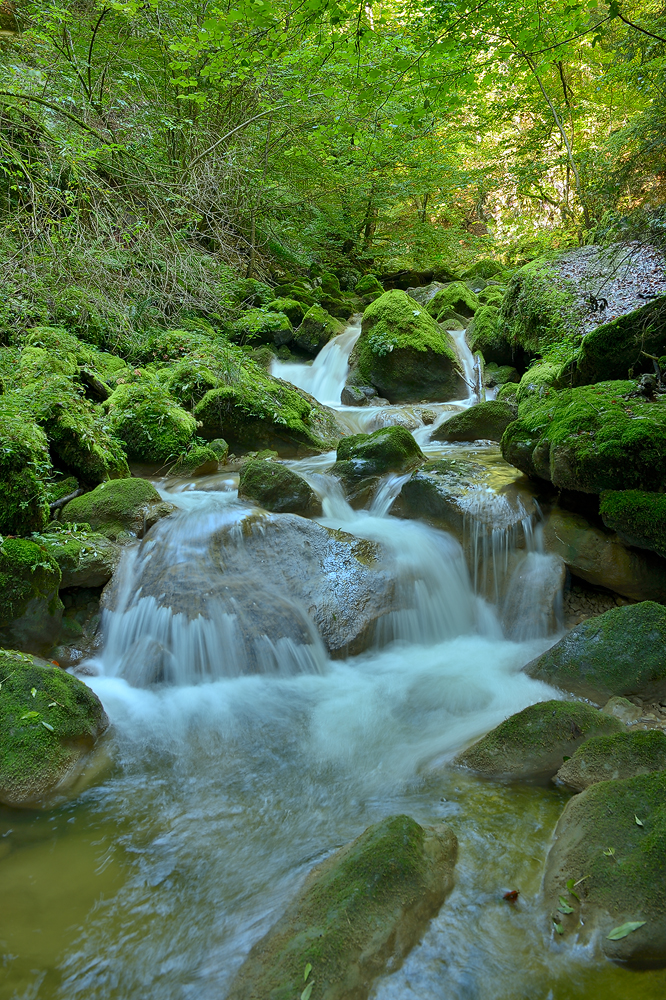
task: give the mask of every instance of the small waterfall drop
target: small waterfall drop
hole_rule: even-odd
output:
[[[339,406],[342,392],[349,369],[349,357],[361,331],[361,316],[355,316],[344,332],[333,338],[324,346],[311,364],[300,364],[289,362],[272,361],[271,373],[276,377],[287,381],[309,393],[325,405]]]

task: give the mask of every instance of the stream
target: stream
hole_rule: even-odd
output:
[[[385,476],[366,510],[351,510],[335,480],[325,474],[336,458],[333,453],[291,462],[323,498],[322,524],[381,544],[390,555],[397,586],[410,598],[366,653],[330,660],[305,610],[297,609],[310,645],[278,642],[255,653],[262,672],[246,675],[233,617],[224,611],[206,621],[174,615],[139,594],[142,583],[161,561],[196,595],[197,581],[214,572],[206,558],[211,537],[243,519],[251,508],[238,500],[234,473],[155,484],[180,510],[154,527],[146,540],[123,554],[115,610],[105,612],[105,645],[85,679],[100,697],[111,719],[110,760],[100,777],[75,799],[47,812],[0,809],[0,999],[17,1000],[221,1000],[247,952],[283,912],[313,866],[377,820],[403,811],[424,825],[448,821],[460,842],[455,889],[401,969],[374,984],[374,1000],[664,1000],[666,970],[634,972],[607,962],[596,950],[554,940],[551,924],[541,918],[536,899],[549,841],[568,794],[558,788],[483,782],[445,769],[456,752],[514,712],[555,693],[520,669],[556,640],[539,611],[540,588],[550,572],[533,512],[520,511],[524,540],[522,587],[511,599],[521,613],[509,629],[504,611],[517,535],[501,524],[473,538],[473,571],[458,539],[423,522],[390,515],[405,477]],[[491,484],[518,478],[491,444],[448,445],[430,441],[434,427],[475,399],[402,406],[342,407],[339,401],[359,323],[354,321],[308,365],[275,362],[272,373],[306,390],[333,409],[348,434],[399,423],[411,430],[428,457],[472,458],[489,471],[473,501],[487,510],[498,499]],[[149,686],[149,667],[156,648],[170,685]],[[466,378],[473,385],[473,360],[462,334],[456,338]],[[510,906],[501,896],[517,887],[520,901]],[[236,559],[244,559],[241,532]]]

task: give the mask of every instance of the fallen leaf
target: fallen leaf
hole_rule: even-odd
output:
[[[514,902],[518,899],[519,895],[519,890],[510,890],[503,894],[503,899],[510,902]]]
[[[573,908],[560,894],[559,899],[559,911],[566,914],[569,914],[573,912]]]
[[[615,941],[620,940],[624,938],[644,925],[647,921],[634,921],[632,922],[627,922],[612,929],[610,933],[607,935],[607,939]]]
[[[54,727],[47,723],[42,720],[41,719],[41,723],[44,728],[51,732],[54,732]]]
[[[575,891],[575,886],[579,883],[574,883],[574,881],[571,877],[571,879],[567,880],[566,885],[567,890],[571,896],[572,896],[580,902],[580,897]]]
[[[304,982],[308,980],[307,979],[309,975],[312,970],[312,966],[311,963],[307,963],[305,967],[304,974]]]
[[[603,851],[603,855],[611,857],[615,854],[615,849],[612,847],[610,847]]]
[[[300,1000],[309,1000],[313,989],[314,981],[310,981],[301,994]]]
[[[642,821],[635,815],[635,822],[637,826],[643,827],[644,825]]]
[[[556,933],[561,934],[560,935],[564,933],[564,929],[562,924],[558,922],[554,917],[553,920],[554,928],[556,932]]]

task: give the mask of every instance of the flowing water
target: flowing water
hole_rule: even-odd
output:
[[[353,511],[326,470],[334,455],[298,462],[323,497],[323,524],[381,543],[403,601],[378,632],[372,649],[346,660],[328,659],[305,609],[286,592],[273,595],[303,641],[251,649],[243,646],[237,622],[267,590],[263,571],[252,564],[241,524],[249,509],[238,501],[233,474],[168,487],[179,512],[124,555],[113,608],[105,617],[105,647],[86,679],[102,700],[114,726],[107,742],[114,761],[106,773],[76,799],[44,812],[0,809],[0,998],[12,1000],[219,1000],[249,949],[283,911],[313,865],[380,818],[403,811],[424,824],[449,821],[461,843],[454,891],[402,969],[376,983],[371,1000],[661,1000],[666,994],[666,972],[630,972],[603,960],[596,950],[554,940],[550,926],[539,915],[537,899],[544,854],[567,795],[553,787],[485,783],[446,770],[451,755],[513,712],[554,693],[521,672],[522,666],[555,639],[538,615],[531,633],[506,634],[500,604],[453,536],[423,523],[391,517],[390,508],[404,480],[394,475],[382,480],[367,510]],[[496,489],[501,464],[493,448],[428,445],[432,425],[421,421],[416,430],[430,455],[471,455],[489,471],[470,500],[467,542],[473,541],[478,507],[498,505],[497,527],[477,533],[474,566],[497,562],[491,578],[518,602],[535,608],[548,575],[538,538],[538,511],[516,509],[503,523]],[[338,409],[348,354],[358,329],[351,328],[311,366],[294,366],[293,381],[322,394]],[[148,592],[155,579],[179,594],[214,594],[208,617],[166,611]],[[249,580],[248,604],[229,605],[223,583]],[[384,420],[418,419],[417,407],[388,407]],[[510,572],[517,541],[524,546],[520,573]],[[438,421],[470,400],[435,407]],[[522,893],[516,906],[502,901],[504,891],[516,888]],[[242,673],[247,656],[260,666],[254,674]],[[231,541],[220,550],[220,531]]]

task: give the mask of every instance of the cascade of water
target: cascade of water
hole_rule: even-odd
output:
[[[361,316],[355,316],[343,333],[331,339],[319,353],[311,364],[298,364],[290,362],[273,361],[271,367],[272,374],[308,392],[324,405],[340,405],[341,394],[349,369],[349,357],[361,331]]]

